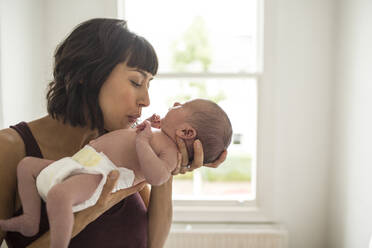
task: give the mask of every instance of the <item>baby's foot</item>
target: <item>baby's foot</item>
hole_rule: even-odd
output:
[[[30,237],[36,235],[39,230],[39,221],[34,218],[25,215],[21,215],[16,217],[5,220],[0,220],[0,228],[4,231],[9,231],[18,232],[27,237]]]

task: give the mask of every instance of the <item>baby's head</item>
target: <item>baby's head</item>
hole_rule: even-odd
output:
[[[190,160],[193,158],[193,143],[195,139],[199,139],[203,145],[204,157],[204,163],[209,163],[214,162],[229,145],[231,141],[232,133],[232,127],[229,119],[225,112],[215,103],[211,101],[203,99],[195,99],[181,104],[176,102],[167,114],[161,121],[161,130],[175,140],[176,135],[181,138],[186,142]]]

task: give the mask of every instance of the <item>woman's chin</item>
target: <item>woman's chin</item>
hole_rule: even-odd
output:
[[[121,128],[118,129],[127,129],[135,126],[137,124],[134,122],[132,123],[128,122],[124,124],[123,124]]]
[[[118,125],[114,125],[107,127],[105,127],[105,130],[109,132],[122,129],[127,129],[131,127],[131,124],[127,122],[126,123],[122,123]]]

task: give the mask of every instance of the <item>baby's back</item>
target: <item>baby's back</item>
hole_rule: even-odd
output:
[[[119,130],[113,131],[103,135],[100,137],[90,142],[91,146],[96,149],[97,152],[103,152],[116,166],[120,167],[124,167],[133,170],[136,176],[137,181],[144,178],[140,171],[139,164],[136,152],[135,144],[136,136],[137,135],[135,129],[121,129]]]
[[[124,167],[134,171],[135,176],[135,180],[134,185],[144,180],[144,176],[141,170],[137,155],[136,148],[136,135],[137,137],[136,129],[121,129],[114,131],[110,132],[90,142],[90,145],[98,152],[103,152],[116,166],[120,167]],[[153,150],[157,156],[164,151],[169,152],[176,154],[177,150],[175,144],[164,134],[159,130],[154,130],[152,139],[150,143]]]

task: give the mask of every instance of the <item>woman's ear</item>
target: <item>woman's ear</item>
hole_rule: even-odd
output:
[[[187,140],[189,139],[193,139],[195,138],[197,134],[196,131],[190,124],[186,123],[180,126],[180,127],[176,129],[176,136],[181,137],[179,138]]]

